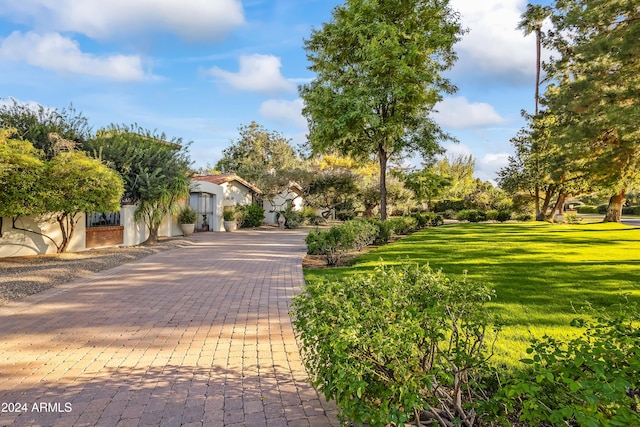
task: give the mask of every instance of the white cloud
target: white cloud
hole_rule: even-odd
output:
[[[461,42],[456,46],[460,59],[460,66],[464,69],[480,70],[491,75],[503,75],[513,73],[522,76],[532,76],[535,72],[535,37],[531,35],[525,37],[523,32],[517,28],[521,15],[525,10],[527,1],[523,0],[452,0],[451,4],[454,10],[460,11],[463,26],[469,29],[469,33],[464,35]]]
[[[239,71],[236,73],[223,70],[218,67],[214,67],[208,71],[212,75],[220,78],[236,89],[261,92],[273,93],[295,91],[295,85],[291,82],[283,77],[280,72],[281,64],[280,58],[270,55],[265,55],[255,54],[247,56],[241,56],[239,60]]]
[[[203,40],[216,39],[225,35],[232,29],[244,23],[244,15],[241,0],[137,0],[133,1],[127,0],[23,0],[19,2],[11,0],[0,0],[0,14],[31,23],[39,30],[60,32],[69,31],[84,34],[92,38],[100,39],[140,33],[150,29],[172,32],[188,39]]]
[[[39,34],[31,32],[24,34],[16,31],[0,42],[0,58],[26,63],[33,66],[62,73],[67,73],[89,75],[119,81],[138,81],[145,78],[140,56],[115,55],[99,57],[84,53],[80,49],[78,43],[57,33]]]
[[[259,109],[259,112],[262,117],[283,125],[292,125],[301,130],[307,130],[307,122],[302,113],[303,105],[303,99],[299,98],[292,101],[278,99],[268,100],[262,103]]]
[[[500,116],[490,104],[479,102],[469,102],[466,97],[462,96],[446,98],[435,106],[438,111],[434,114],[434,118],[438,124],[446,128],[460,129],[481,127],[505,123],[505,119]]]
[[[509,153],[487,153],[480,159],[476,161],[476,176],[484,180],[489,180],[495,183],[496,175],[500,169],[508,165]]]

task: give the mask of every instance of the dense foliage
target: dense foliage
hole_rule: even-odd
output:
[[[180,139],[167,140],[165,134],[159,134],[134,126],[113,126],[101,130],[84,145],[90,153],[103,160],[122,175],[125,185],[124,199],[137,204],[136,219],[144,221],[150,234],[145,243],[150,244],[157,242],[159,225],[168,215],[177,213],[179,206],[178,202],[189,194],[190,170],[190,161],[187,150]]]
[[[236,210],[237,212],[237,219],[240,227],[249,228],[255,227],[259,227],[263,223],[264,219],[265,211],[261,206],[254,204],[250,204],[242,206],[238,206]]]
[[[335,400],[343,418],[359,425],[366,423],[371,426],[400,425],[415,417],[438,422],[443,426],[455,425],[476,426],[477,415],[473,407],[479,391],[476,375],[485,366],[489,351],[485,342],[485,334],[489,321],[485,305],[493,294],[485,287],[465,280],[455,281],[425,266],[408,265],[397,268],[378,267],[371,275],[361,275],[337,281],[310,283],[294,301],[294,325],[300,340],[305,363],[315,385],[329,399]]]
[[[347,0],[344,5],[337,6],[332,13],[332,20],[313,32],[305,43],[311,71],[317,75],[312,82],[301,87],[300,94],[305,103],[304,114],[308,120],[310,145],[314,152],[338,152],[360,158],[377,157],[379,164],[379,185],[381,218],[386,220],[387,212],[386,178],[388,161],[408,152],[418,152],[428,159],[440,150],[439,141],[447,137],[428,115],[433,107],[441,98],[443,93],[452,93],[456,88],[441,74],[453,65],[456,57],[453,47],[462,32],[457,15],[449,6],[448,1],[410,0],[399,2],[379,2],[368,0]]]

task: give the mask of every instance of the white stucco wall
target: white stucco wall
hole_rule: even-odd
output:
[[[290,190],[285,190],[271,199],[264,202],[265,216],[265,223],[272,224],[276,224],[276,213],[282,210],[286,209],[288,200],[292,201],[293,210],[298,211],[303,210],[303,199],[296,191]]]
[[[2,229],[2,238],[0,238],[0,257],[26,256],[55,253],[57,252],[55,244],[44,236],[34,233],[21,230],[12,229],[12,220],[9,218],[3,218]],[[58,243],[62,242],[62,235],[58,224],[54,217],[37,217],[28,216],[20,217],[16,222],[16,227],[24,229],[37,231],[50,237]],[[68,252],[76,252],[85,250],[86,244],[86,237],[85,214],[79,214],[76,218],[78,221],[74,235],[68,248]]]

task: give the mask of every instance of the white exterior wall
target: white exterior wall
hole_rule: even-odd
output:
[[[224,206],[234,206],[237,204],[244,205],[251,204],[253,200],[252,193],[248,188],[241,184],[235,181],[230,182],[221,184],[224,190]]]
[[[271,199],[272,200],[265,201],[264,205],[265,213],[265,218],[264,222],[270,224],[276,224],[276,213],[286,209],[288,200],[292,200],[292,207],[294,211],[301,211],[303,208],[303,197],[293,190],[285,190]]]
[[[27,256],[56,253],[57,252],[55,244],[47,238],[41,235],[21,230],[12,229],[12,220],[9,218],[3,218],[2,231],[2,238],[0,238],[0,257]],[[16,222],[16,227],[37,231],[50,237],[58,243],[62,242],[62,235],[58,224],[54,217],[37,217],[28,216],[20,217]],[[76,252],[85,250],[86,246],[86,222],[84,214],[79,214],[76,218],[78,221],[74,235],[68,248],[68,252]]]

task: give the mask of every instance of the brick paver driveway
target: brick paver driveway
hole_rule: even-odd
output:
[[[141,425],[236,426],[322,426],[337,425],[334,407],[324,401],[309,384],[300,359],[288,312],[291,298],[302,283],[301,259],[304,253],[303,232],[259,230],[230,233],[205,233],[197,235],[194,245],[161,253],[92,276],[0,308],[0,425],[35,426],[137,426]]]

